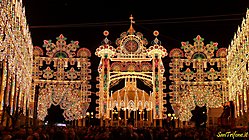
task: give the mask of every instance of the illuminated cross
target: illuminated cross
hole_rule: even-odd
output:
[[[132,20],[134,19],[132,15],[131,15],[129,19],[130,19],[132,25],[132,23],[134,23],[136,22]]]
[[[132,26],[132,23],[135,23],[135,21],[133,21],[133,16],[131,14],[130,18],[129,18],[131,23],[130,26],[129,31],[128,29],[129,34],[134,34],[135,31]]]

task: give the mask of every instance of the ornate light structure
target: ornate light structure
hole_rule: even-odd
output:
[[[214,42],[210,42],[210,44],[204,45],[203,39],[199,35],[193,40],[195,41],[193,45],[189,44],[189,42],[182,42],[181,45],[182,45],[181,49],[177,48],[172,49],[169,55],[172,59],[169,65],[171,67],[170,72],[170,80],[174,82],[170,86],[170,94],[173,98],[171,100],[173,104],[173,108],[177,109],[179,113],[179,119],[182,121],[188,121],[192,116],[191,110],[195,109],[195,106],[199,106],[201,107],[205,105],[209,108],[214,108],[221,107],[224,102],[228,101],[228,96],[227,73],[227,67],[226,62],[227,48],[222,48],[218,49],[217,47],[218,43]],[[214,53],[216,50],[216,56],[214,59]]]
[[[33,47],[31,37],[29,30],[29,27],[26,22],[25,10],[22,5],[22,1],[12,0],[14,1],[5,0],[1,0],[0,3],[0,60],[2,67],[0,95],[0,102],[1,100],[0,110],[4,111],[5,107],[10,107],[10,113],[12,114],[21,110],[23,110],[23,113],[25,116],[29,105],[29,99],[32,88],[32,79]],[[4,118],[4,114],[2,114],[2,119]]]
[[[46,55],[43,50],[43,49],[37,46],[34,47],[33,81],[34,79],[33,87],[35,89],[31,100],[35,103],[35,93],[38,89],[38,106],[37,104],[38,119],[43,120],[47,114],[47,109],[52,105],[60,105],[60,108],[64,110],[63,115],[65,119],[71,121],[80,119],[86,116],[86,111],[88,108],[91,100],[87,97],[92,93],[89,90],[91,87],[89,83],[91,70],[88,68],[91,64],[89,61],[89,57],[91,56],[91,52],[86,48],[79,48],[79,41],[73,41],[69,44],[65,44],[67,39],[61,34],[57,39],[55,44],[50,40],[44,40],[44,44],[43,46],[46,50]]]
[[[164,113],[167,109],[163,106],[166,102],[164,98],[166,95],[163,91],[166,87],[162,82],[167,80],[164,76],[164,71],[165,71],[162,60],[167,55],[167,51],[161,44],[161,42],[157,38],[159,32],[154,30],[154,34],[156,37],[152,45],[148,48],[145,47],[148,43],[146,38],[144,38],[142,33],[135,31],[132,25],[134,23],[132,15],[130,18],[131,22],[130,27],[127,32],[123,32],[120,36],[116,41],[117,48],[112,47],[107,37],[110,33],[108,31],[104,31],[105,38],[102,45],[98,48],[96,50],[95,54],[101,58],[100,63],[98,67],[99,77],[96,79],[100,81],[96,88],[99,88],[99,92],[96,94],[100,98],[95,102],[100,105],[95,109],[99,112],[96,117],[101,119],[101,126],[102,124],[102,120],[109,120],[112,115],[112,111],[115,106],[120,114],[121,108],[125,113],[124,118],[123,118],[126,124],[126,114],[130,113],[130,111],[134,111],[141,110],[146,108],[151,114],[151,121],[154,119],[155,122],[157,119],[161,120],[166,117]],[[152,93],[149,94],[142,90],[137,88],[137,79],[139,79],[152,89]],[[111,88],[119,83],[121,79],[125,79],[125,87],[117,91],[112,94],[110,91]]]
[[[246,17],[242,22],[241,27],[238,27],[237,33],[235,33],[233,40],[232,39],[231,44],[228,48],[227,62],[228,68],[229,97],[229,101],[234,101],[235,109],[235,118],[243,116],[247,117],[248,105],[248,89],[249,81],[248,83],[249,70],[248,63],[249,63],[248,59],[249,49],[249,39],[248,41],[249,35],[249,11],[247,8]]]

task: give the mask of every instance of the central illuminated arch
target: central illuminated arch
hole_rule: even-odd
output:
[[[145,108],[150,114],[150,121],[161,120],[166,117],[164,113],[167,110],[163,106],[166,102],[164,98],[166,94],[162,92],[166,87],[162,82],[167,80],[164,76],[165,71],[162,60],[167,55],[167,51],[161,44],[157,37],[159,33],[158,31],[154,31],[154,34],[156,37],[154,41],[152,41],[152,45],[148,48],[145,47],[148,43],[147,39],[143,37],[143,34],[135,31],[132,25],[133,21],[133,17],[130,17],[131,21],[131,25],[127,32],[121,33],[120,37],[116,41],[117,49],[110,45],[110,42],[107,37],[109,34],[108,30],[103,32],[106,37],[99,48],[97,48],[95,54],[101,58],[98,68],[99,76],[96,80],[99,80],[97,96],[100,98],[95,102],[100,105],[95,109],[99,112],[96,117],[101,119],[101,125],[103,125],[103,119],[106,123],[109,120],[113,121],[113,109],[117,107],[118,114],[120,119],[124,119],[126,125],[127,116],[126,113],[128,113],[128,117],[130,117],[130,111],[134,111],[134,115],[138,111],[141,113]],[[137,88],[137,80],[140,79],[146,85],[150,87],[152,92],[150,94],[141,89]],[[110,90],[113,86],[117,85],[123,79],[125,79],[125,87],[116,91],[112,93]],[[124,110],[125,114],[123,117],[120,117],[120,111]]]

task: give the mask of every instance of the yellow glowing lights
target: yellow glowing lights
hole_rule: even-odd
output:
[[[242,22],[241,27],[238,27],[238,29],[234,36],[233,41],[232,39],[231,44],[228,49],[227,61],[228,69],[227,67],[228,72],[229,100],[235,102],[235,107],[236,117],[241,116],[248,110],[248,85],[249,85],[248,81],[249,75],[248,59],[249,51],[248,53],[249,47],[249,39],[248,41],[249,33],[249,10],[247,10],[246,17]]]
[[[194,40],[194,46],[188,42],[182,42],[182,46],[181,49],[176,48],[171,50],[169,56],[172,57],[171,62],[169,65],[171,67],[170,72],[170,80],[174,81],[172,85],[170,85],[170,90],[173,90],[170,93],[173,98],[173,106],[178,106],[179,118],[182,121],[189,121],[192,116],[191,110],[194,110],[197,105],[201,107],[205,105],[209,108],[214,108],[221,107],[223,103],[228,100],[228,96],[226,75],[227,73],[226,68],[226,49],[222,48],[218,49],[217,47],[218,43],[214,42],[210,42],[210,44],[204,45],[203,38],[198,35]],[[216,58],[213,58],[215,50],[216,52]]]
[[[10,85],[16,87],[14,93],[13,89],[11,94],[14,95],[17,91],[20,95],[19,96],[20,98],[18,104],[23,110],[26,114],[26,109],[25,107],[27,102],[25,101],[30,98],[30,94],[32,89],[32,74],[33,52],[33,47],[31,37],[28,26],[26,22],[25,10],[22,5],[22,1],[16,1],[2,0],[0,3],[0,59],[3,63],[3,67],[4,73],[0,96],[1,94],[0,100],[3,100],[4,90],[5,86]],[[15,97],[11,96],[13,102]],[[8,104],[8,100],[6,97],[6,104]],[[8,78],[6,76],[8,72]],[[13,103],[9,104],[13,106]],[[2,110],[2,104],[0,110]]]
[[[166,97],[162,90],[166,88],[162,83],[167,79],[163,76],[165,71],[162,60],[163,57],[167,56],[167,51],[162,45],[161,47],[161,42],[157,38],[159,32],[155,30],[154,34],[156,37],[154,41],[152,41],[152,45],[148,48],[144,47],[148,44],[148,41],[144,38],[142,33],[135,31],[132,26],[133,22],[132,21],[130,27],[127,32],[123,32],[120,36],[116,41],[117,48],[110,46],[110,42],[107,37],[109,34],[108,30],[103,32],[106,37],[103,41],[102,45],[97,48],[95,54],[96,55],[101,58],[98,69],[99,75],[98,79],[100,83],[96,86],[99,88],[99,92],[97,94],[99,98],[96,103],[100,105],[95,109],[98,111],[97,118],[109,118],[114,112],[110,113],[113,108],[117,108],[118,112],[122,110],[130,114],[131,111],[134,111],[146,109],[147,111],[151,111],[151,119],[161,119],[166,118],[165,112],[166,110],[164,106],[165,101],[164,97]],[[150,87],[152,92],[149,94],[142,90],[137,88],[137,79],[140,79],[146,85]],[[111,88],[119,83],[121,79],[125,79],[125,87],[114,92],[109,93]]]
[[[46,53],[48,57],[43,56],[44,54],[43,49],[35,45],[34,50],[34,62],[33,71],[34,87],[39,86],[38,109],[38,119],[43,120],[47,114],[47,109],[52,105],[58,105],[64,110],[63,115],[65,119],[70,121],[79,119],[84,117],[91,101],[88,97],[91,93],[89,90],[91,87],[89,83],[91,70],[89,68],[90,65],[89,58],[91,56],[91,52],[85,48],[79,48],[79,41],[73,41],[69,44],[66,43],[66,39],[62,34],[57,38],[56,45],[50,40],[44,40],[44,44],[43,47],[46,48]]]

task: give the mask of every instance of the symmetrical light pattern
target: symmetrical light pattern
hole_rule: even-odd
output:
[[[157,37],[159,33],[158,31],[154,31],[154,34],[156,37],[152,45],[148,48],[145,47],[148,43],[147,39],[143,37],[143,34],[135,31],[132,25],[133,21],[133,17],[130,17],[131,23],[129,30],[126,32],[121,33],[120,37],[116,41],[117,49],[110,45],[110,42],[107,37],[109,33],[108,31],[104,31],[105,38],[102,45],[98,48],[96,50],[95,54],[99,57],[101,57],[100,63],[98,67],[99,77],[96,79],[100,81],[96,88],[99,88],[97,104],[99,104],[96,110],[98,111],[97,118],[106,119],[110,118],[110,111],[116,106],[119,112],[120,109],[127,110],[138,110],[139,106],[148,107],[147,110],[152,110],[153,114],[153,119],[162,119],[166,117],[164,113],[167,110],[163,106],[166,102],[164,98],[166,94],[162,92],[166,87],[162,82],[167,80],[164,76],[164,71],[165,71],[162,60],[167,55],[167,51],[161,44]],[[135,80],[139,79],[142,81],[152,89],[152,93],[149,95],[141,90],[137,88]],[[119,83],[121,79],[125,79],[127,86],[120,90],[116,91],[111,95],[110,90],[111,88]],[[144,95],[144,100],[140,96],[138,99],[138,95]],[[146,106],[147,103],[151,105]]]
[[[79,41],[73,41],[69,44],[65,44],[67,39],[62,34],[57,38],[56,45],[50,40],[44,40],[44,44],[43,46],[46,50],[46,54],[44,54],[43,49],[37,46],[34,47],[34,61],[33,70],[34,88],[39,85],[38,110],[38,119],[43,120],[47,114],[47,109],[52,105],[60,105],[60,108],[64,110],[63,115],[65,119],[70,121],[80,119],[86,115],[86,111],[88,108],[91,100],[88,96],[92,93],[89,90],[91,87],[89,83],[91,70],[89,68],[90,65],[89,58],[91,56],[91,52],[85,48],[79,48]],[[32,99],[34,101],[34,95]],[[35,93],[34,89],[33,96]]]
[[[237,34],[236,32],[230,46],[228,48],[227,62],[228,68],[228,73],[229,93],[229,99],[230,101],[234,101],[236,116],[235,117],[243,116],[248,110],[248,87],[249,83],[248,79],[249,73],[249,69],[248,65],[249,61],[248,62],[249,56],[249,39],[248,41],[249,35],[249,10],[247,10],[246,15],[246,19],[243,19],[241,27],[238,27]]]
[[[214,42],[210,42],[210,44],[204,45],[203,39],[198,35],[194,40],[194,45],[189,44],[189,42],[182,42],[182,46],[181,49],[177,48],[171,50],[169,55],[172,59],[169,65],[171,67],[170,72],[171,75],[169,79],[173,81],[169,89],[173,91],[169,93],[173,98],[172,100],[174,108],[179,109],[179,119],[182,121],[187,121],[192,117],[191,111],[197,106],[201,107],[205,105],[209,108],[214,108],[221,107],[224,102],[228,100],[228,90],[226,76],[227,78],[227,73],[226,56],[227,52],[226,48],[217,48],[218,43]],[[216,58],[214,58],[214,53],[216,50]]]
[[[12,0],[14,1],[6,0],[1,0],[0,3],[0,61],[2,64],[2,68],[3,72],[2,76],[0,94],[0,102],[1,100],[0,110],[3,110],[3,107],[9,106],[11,108],[10,113],[16,112],[19,110],[23,110],[23,114],[27,115],[26,114],[26,110],[28,107],[29,101],[28,101],[32,88],[32,79],[33,47],[31,37],[29,30],[29,26],[27,25],[25,13],[25,9],[23,8],[22,1]]]

